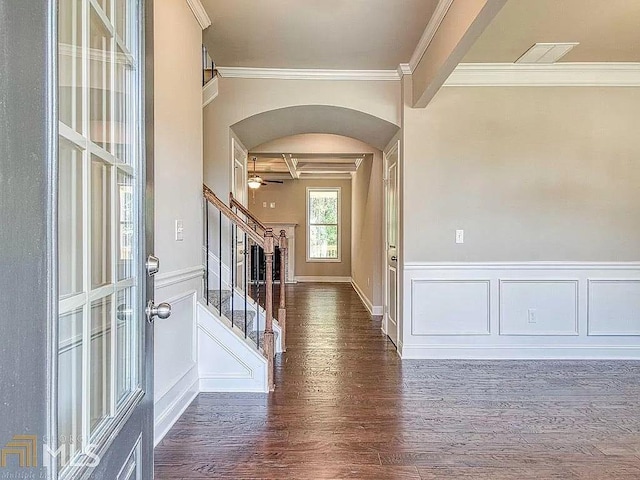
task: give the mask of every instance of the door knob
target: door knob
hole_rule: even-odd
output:
[[[391,261],[395,261],[393,262],[397,261],[397,257],[398,256],[395,255],[391,256]]]
[[[148,322],[153,323],[155,317],[162,319],[166,319],[170,317],[171,313],[171,305],[167,303],[161,303],[156,305],[150,300],[145,310]]]

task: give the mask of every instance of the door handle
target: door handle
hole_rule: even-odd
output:
[[[397,257],[398,256],[395,255],[391,256],[391,261],[395,261],[393,262],[397,261]]]
[[[159,259],[153,255],[149,255],[146,262],[146,267],[147,273],[149,276],[153,276],[159,271],[160,263]]]
[[[155,305],[152,300],[150,300],[145,310],[146,315],[149,323],[153,323],[156,317],[162,319],[166,319],[170,317],[172,308],[170,304],[165,302]]]

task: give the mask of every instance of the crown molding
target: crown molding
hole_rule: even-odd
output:
[[[198,22],[203,30],[211,26],[212,22],[204,6],[200,0],[186,0],[187,3],[195,17]]]
[[[216,69],[219,75],[224,78],[268,79],[303,80],[347,80],[370,81],[396,81],[400,79],[398,71],[394,70],[341,70],[319,69],[290,69],[268,68],[234,67],[223,67],[217,66]]]
[[[435,10],[425,29],[421,38],[417,45],[409,62],[410,71],[414,71],[429,46],[442,22],[446,15],[454,0],[439,0]]]
[[[459,64],[444,85],[449,87],[464,86],[549,86],[595,87],[599,86],[612,87],[635,87],[640,86],[640,63],[576,63],[530,64],[494,63]]]
[[[398,73],[401,77],[404,75],[408,75],[412,74],[412,70],[410,65],[406,63],[403,63],[398,65]]]

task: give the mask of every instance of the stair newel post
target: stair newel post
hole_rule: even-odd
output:
[[[286,301],[285,297],[286,291],[286,282],[288,275],[288,266],[287,262],[288,256],[288,241],[285,230],[281,230],[279,239],[280,257],[280,296],[279,303],[278,320],[281,331],[281,342],[283,351],[286,351]]]
[[[265,276],[265,284],[266,288],[265,301],[265,320],[264,343],[263,349],[268,362],[268,382],[269,390],[273,391],[275,387],[274,380],[274,356],[275,352],[274,335],[272,323],[273,319],[273,260],[275,247],[275,243],[272,229],[268,228],[264,234],[264,251],[266,267]]]

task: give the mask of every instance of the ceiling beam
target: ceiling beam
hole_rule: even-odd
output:
[[[282,154],[282,156],[293,179],[298,179],[299,175],[297,171],[297,161],[291,157],[291,155]]]
[[[323,173],[330,172],[354,172],[357,170],[357,166],[352,163],[350,164],[307,164],[299,166],[297,170],[300,173],[323,172]]]
[[[414,108],[425,108],[454,70],[474,43],[506,3],[508,0],[453,0],[440,22],[427,47],[412,72],[411,86],[412,90],[412,104]]]

